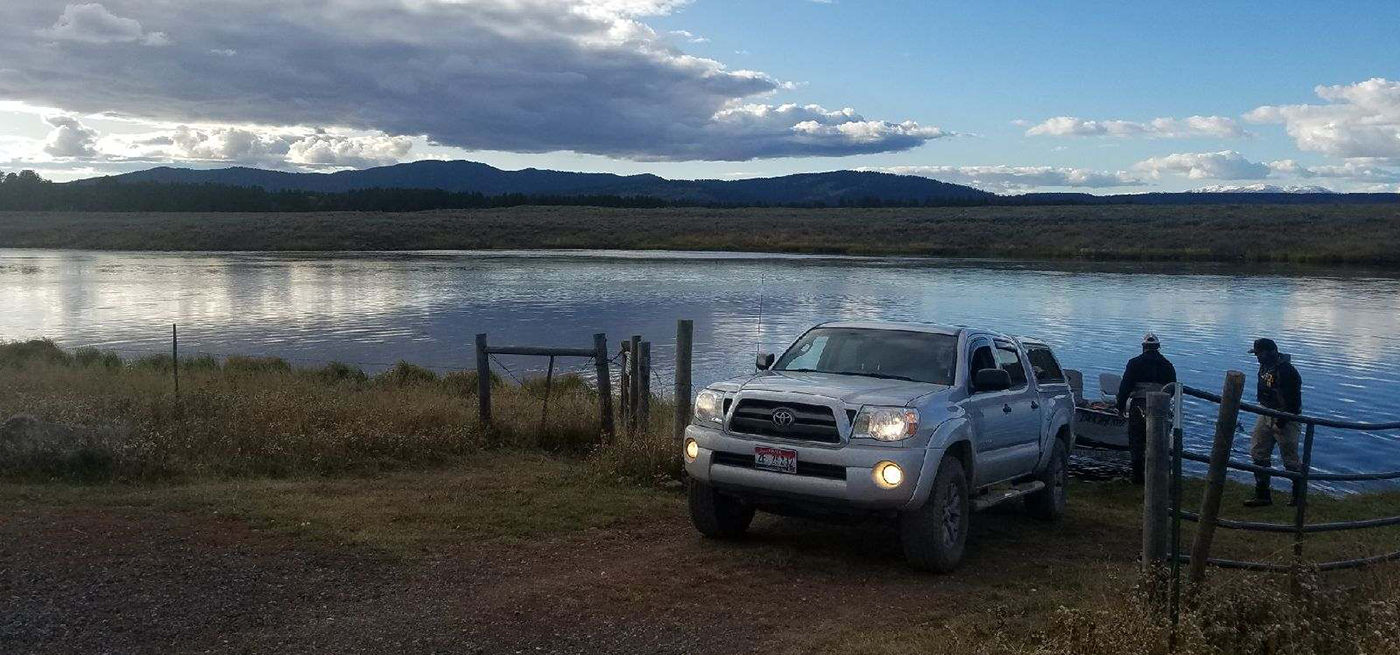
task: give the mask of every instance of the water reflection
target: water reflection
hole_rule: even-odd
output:
[[[696,381],[701,384],[748,370],[755,350],[778,350],[814,322],[837,319],[919,320],[988,326],[1044,339],[1056,347],[1068,365],[1086,370],[1091,389],[1099,371],[1118,372],[1148,328],[1157,332],[1185,381],[1207,389],[1218,388],[1226,368],[1254,371],[1247,345],[1258,336],[1274,336],[1305,376],[1305,407],[1312,413],[1378,421],[1399,417],[1400,279],[1327,270],[1300,276],[1213,266],[1051,265],[1002,262],[689,253],[555,252],[437,252],[384,254],[142,253],[0,250],[0,339],[48,336],[64,344],[155,351],[168,349],[169,323],[179,322],[184,352],[275,354],[297,360],[384,363],[405,359],[439,367],[470,367],[472,334],[487,331],[496,342],[587,347],[594,332],[606,332],[613,344],[635,333],[653,339],[659,389],[667,389],[676,317],[695,319]],[[1400,466],[1400,439],[1394,434],[1353,434],[1319,430],[1316,460],[1323,469],[1344,471]],[[1191,412],[1192,447],[1209,431],[1209,407]],[[543,366],[541,361],[506,360],[517,373]]]

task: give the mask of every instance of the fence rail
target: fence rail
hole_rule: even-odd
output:
[[[1152,571],[1169,562],[1171,566],[1171,611],[1174,649],[1180,598],[1180,564],[1190,564],[1192,584],[1203,582],[1205,566],[1252,571],[1290,574],[1295,592],[1299,589],[1299,577],[1304,570],[1323,572],[1357,568],[1400,560],[1400,551],[1351,559],[1323,562],[1304,562],[1303,545],[1307,534],[1400,526],[1400,516],[1309,524],[1306,519],[1309,484],[1318,481],[1359,481],[1400,479],[1400,471],[1363,473],[1313,473],[1312,454],[1317,426],[1358,431],[1400,430],[1400,421],[1372,423],[1288,413],[1241,401],[1246,376],[1240,371],[1229,371],[1221,395],[1180,384],[1171,385],[1175,393],[1174,414],[1169,422],[1167,393],[1148,394],[1147,441],[1149,467],[1165,468],[1167,458],[1151,454],[1164,454],[1170,446],[1171,479],[1169,507],[1163,512],[1161,498],[1167,494],[1166,485],[1159,481],[1166,471],[1148,471],[1144,502],[1144,531],[1143,564]],[[1293,523],[1274,523],[1224,519],[1219,516],[1227,470],[1231,469],[1288,479],[1297,485]],[[1306,427],[1297,471],[1231,460],[1230,456],[1241,410],[1262,417],[1295,422]],[[1293,562],[1285,564],[1209,557],[1216,527],[1234,530],[1293,535]],[[1189,396],[1220,405],[1210,457],[1182,451],[1182,396]],[[1184,511],[1181,506],[1181,462],[1185,460],[1209,464],[1200,513]],[[1180,525],[1183,520],[1199,524],[1190,555],[1180,552]],[[1168,551],[1164,534],[1170,534],[1171,545]]]

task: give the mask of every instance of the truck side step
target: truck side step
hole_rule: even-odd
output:
[[[971,504],[973,511],[981,511],[1004,502],[1018,498],[1042,490],[1045,486],[1044,482],[1037,480],[1011,486],[1008,488],[991,491],[985,495],[971,499]]]

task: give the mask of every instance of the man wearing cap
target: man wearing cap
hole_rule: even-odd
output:
[[[1132,462],[1132,483],[1141,485],[1144,481],[1145,440],[1146,436],[1145,407],[1147,393],[1161,390],[1164,385],[1176,382],[1174,366],[1160,352],[1160,341],[1154,333],[1148,332],[1142,340],[1142,353],[1129,361],[1122,377],[1117,396],[1117,409],[1121,413],[1128,409],[1129,429],[1129,440]]]
[[[1258,403],[1264,407],[1291,414],[1299,414],[1301,410],[1301,376],[1291,363],[1289,355],[1280,354],[1275,342],[1266,338],[1256,339],[1249,353],[1255,355],[1260,364],[1257,386]],[[1297,422],[1260,415],[1252,431],[1251,456],[1256,466],[1270,467],[1272,452],[1276,443],[1288,471],[1299,471],[1301,467],[1298,452],[1300,426]],[[1256,473],[1255,497],[1244,502],[1246,507],[1264,507],[1272,504],[1269,474]],[[1296,505],[1302,487],[1294,480],[1290,506]]]

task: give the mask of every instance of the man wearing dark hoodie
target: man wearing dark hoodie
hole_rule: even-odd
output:
[[[1132,483],[1142,485],[1144,480],[1145,439],[1146,435],[1145,412],[1146,395],[1150,392],[1161,391],[1164,385],[1176,382],[1176,373],[1171,362],[1160,353],[1160,341],[1154,333],[1148,332],[1142,340],[1142,353],[1129,361],[1121,380],[1117,396],[1117,408],[1120,413],[1128,411],[1129,442],[1132,465]]]
[[[1291,363],[1289,355],[1280,354],[1275,342],[1265,337],[1255,341],[1249,353],[1255,355],[1260,365],[1257,384],[1257,396],[1259,404],[1267,408],[1291,414],[1301,414],[1301,376]],[[1255,466],[1270,467],[1273,449],[1277,443],[1286,470],[1299,471],[1301,467],[1298,451],[1300,424],[1294,421],[1260,415],[1252,432],[1251,455]],[[1256,473],[1255,497],[1244,502],[1246,507],[1264,507],[1272,504],[1269,474]],[[1294,480],[1290,506],[1296,506],[1301,489],[1298,482]]]

